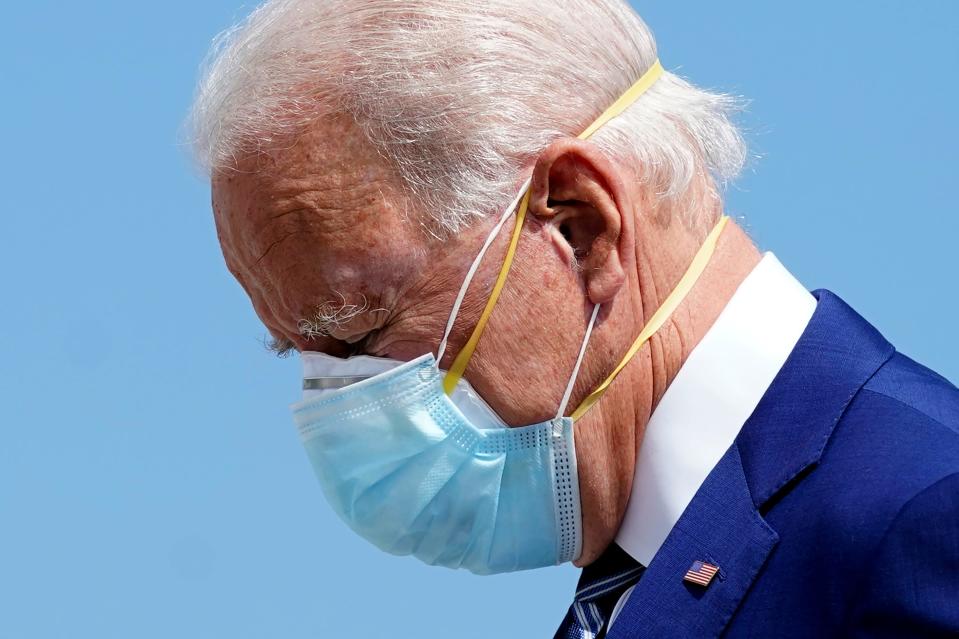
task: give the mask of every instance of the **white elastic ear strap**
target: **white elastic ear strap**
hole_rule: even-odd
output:
[[[589,321],[586,330],[579,353],[562,399],[560,403],[556,418],[560,418],[564,417],[568,402],[569,402],[584,356],[589,341],[600,309],[600,304],[595,304]]]
[[[491,231],[467,272],[453,305],[442,339],[439,345],[436,359],[438,364],[443,358],[454,323],[469,287],[486,253],[507,220],[512,214],[532,182],[530,177],[524,183],[515,198],[505,210]],[[579,352],[557,413],[557,418],[563,417],[572,393],[600,308],[600,304],[595,304]]]
[[[515,198],[505,210],[487,238],[477,256],[472,263],[468,271],[453,305],[437,354],[437,365],[441,362],[448,344],[448,339],[459,311],[469,287],[487,251],[499,233],[506,221],[510,217],[531,184],[531,177],[524,182]]]

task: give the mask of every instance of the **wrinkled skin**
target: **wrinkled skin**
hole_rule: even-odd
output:
[[[292,342],[296,348],[344,356],[355,351],[407,360],[437,348],[455,296],[469,266],[498,215],[487,202],[476,205],[487,217],[454,237],[439,241],[423,230],[427,216],[404,196],[389,165],[370,148],[348,118],[324,118],[284,150],[244,158],[233,168],[216,172],[213,178],[213,202],[218,234],[228,267],[248,293],[260,318],[274,337]],[[535,160],[530,211],[506,286],[465,377],[512,427],[541,421],[554,416],[574,362],[594,303],[603,304],[571,401],[571,407],[602,381],[683,273],[705,234],[702,230],[650,221],[668,217],[643,186],[641,169],[611,162],[589,143],[569,138],[552,144]],[[585,544],[578,565],[593,562],[616,535],[629,498],[637,450],[650,414],[676,372],[760,255],[739,228],[730,223],[704,276],[668,324],[642,349],[595,408],[575,425]],[[501,265],[511,227],[509,222],[490,250],[466,298],[441,367],[448,366],[474,326]],[[337,328],[329,337],[308,339],[299,333],[299,320],[310,317],[321,304],[342,299],[371,309]]]

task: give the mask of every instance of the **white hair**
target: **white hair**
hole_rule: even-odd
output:
[[[578,134],[643,74],[657,58],[656,42],[646,24],[620,0],[267,0],[244,21],[217,38],[200,83],[190,119],[192,141],[200,163],[209,171],[229,168],[241,154],[274,151],[324,114],[349,112],[371,143],[395,168],[405,190],[449,232],[505,206],[528,173],[538,153],[555,140]],[[716,197],[714,186],[737,176],[747,155],[743,139],[730,118],[740,102],[731,96],[704,91],[667,71],[638,102],[599,131],[591,140],[611,157],[641,164],[644,176],[662,197],[676,199],[692,191],[696,177],[710,175],[707,196]]]
[[[309,339],[324,337],[332,335],[334,331],[347,325],[355,319],[367,313],[386,312],[384,308],[371,308],[368,300],[365,295],[361,295],[361,300],[359,304],[349,302],[344,294],[338,291],[334,291],[338,296],[339,300],[328,300],[315,309],[310,319],[300,319],[298,323],[298,330],[299,334]]]

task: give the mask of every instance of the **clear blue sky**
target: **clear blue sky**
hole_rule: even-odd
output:
[[[294,432],[287,406],[298,394],[298,362],[274,360],[262,347],[263,329],[221,260],[208,208],[208,188],[193,172],[176,132],[192,95],[196,66],[213,35],[252,8],[235,0],[143,2],[7,2],[0,46],[3,232],[0,236],[0,399],[0,639],[63,638],[129,639],[387,637],[397,630],[420,637],[548,636],[563,615],[577,576],[570,567],[488,578],[424,567],[413,560],[384,556],[348,532],[326,507]],[[761,2],[672,0],[638,5],[658,36],[664,63],[703,85],[740,93],[754,100],[744,122],[761,157],[729,196],[729,209],[810,288],[829,287],[844,297],[906,352],[955,380],[959,378],[957,337],[957,198],[959,3],[949,0]]]

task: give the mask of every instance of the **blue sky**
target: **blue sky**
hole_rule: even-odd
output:
[[[229,0],[66,3],[38,0],[5,6],[0,52],[3,202],[0,260],[0,397],[4,405],[0,457],[0,638],[305,638],[335,636],[388,637],[398,628],[421,637],[547,636],[562,618],[577,576],[570,566],[483,579],[381,554],[348,532],[325,505],[294,431],[287,407],[298,396],[298,361],[273,359],[262,347],[263,331],[242,291],[223,266],[209,212],[208,186],[194,173],[177,134],[194,86],[196,68],[212,37],[253,6]],[[878,326],[900,349],[957,381],[957,196],[959,4],[948,0],[775,3],[674,1],[636,4],[657,34],[664,64],[704,86],[735,92],[753,100],[743,121],[758,157],[729,195],[729,209],[810,288],[832,288]]]

